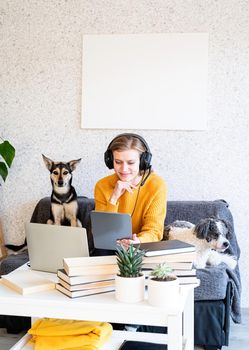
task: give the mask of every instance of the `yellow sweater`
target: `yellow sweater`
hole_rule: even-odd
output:
[[[60,350],[64,349],[71,350],[97,350],[101,349],[105,342],[109,339],[112,334],[112,328],[111,324],[103,322],[88,321],[66,320],[60,319],[44,318],[36,321],[28,332],[32,337],[30,342],[34,347],[35,350]]]
[[[132,218],[132,232],[136,233],[141,242],[148,242],[161,240],[163,235],[164,221],[166,214],[166,210],[167,192],[166,185],[163,179],[154,173],[151,173],[143,186],[139,190],[139,186],[131,193],[125,191],[123,195],[120,197],[118,202],[114,205],[109,202],[110,198],[118,178],[116,173],[101,179],[96,183],[94,196],[95,198],[95,210],[102,211],[115,212],[133,214]]]

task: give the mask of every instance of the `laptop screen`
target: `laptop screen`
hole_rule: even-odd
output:
[[[92,231],[94,243],[95,248],[100,249],[115,250],[117,246],[117,241],[124,238],[131,239],[132,237],[132,220],[129,214],[118,213],[108,212],[95,211],[91,211],[91,217]]]
[[[63,268],[63,258],[89,256],[88,243],[86,229],[77,227],[53,225],[32,223],[26,223],[25,228],[31,269],[49,272],[57,272],[57,270]]]

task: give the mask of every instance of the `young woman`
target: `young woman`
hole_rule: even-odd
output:
[[[151,170],[151,152],[146,142],[140,135],[127,133],[119,135],[112,140],[105,153],[105,163],[109,169],[114,169],[114,174],[107,176],[98,181],[95,187],[95,209],[99,211],[107,211],[112,212],[127,213],[132,216],[132,231],[133,235],[132,240],[128,239],[122,240],[122,244],[127,245],[131,243],[148,242],[161,240],[163,235],[164,221],[166,214],[166,207],[167,193],[165,181]]]

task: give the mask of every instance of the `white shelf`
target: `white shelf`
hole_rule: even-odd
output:
[[[31,345],[27,344],[29,340],[32,337],[28,334],[25,334],[14,346],[9,349],[12,350],[34,350],[34,347]]]
[[[167,335],[165,334],[150,333],[140,332],[135,332],[117,331],[113,331],[113,335],[112,336],[109,340],[102,348],[102,350],[117,350],[120,346],[124,340],[131,340],[144,341],[156,343],[166,344],[167,342]],[[29,340],[32,337],[28,334],[27,334],[21,338],[10,350],[34,350],[33,346],[29,344],[27,344]]]

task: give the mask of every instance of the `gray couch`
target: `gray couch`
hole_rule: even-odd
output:
[[[208,350],[220,349],[223,345],[228,345],[229,339],[230,317],[237,323],[241,323],[240,300],[241,283],[240,280],[239,265],[234,271],[229,270],[224,264],[220,266],[197,270],[197,274],[201,281],[201,285],[195,289],[195,344],[202,345]],[[215,201],[169,201],[167,208],[166,225],[176,220],[186,220],[196,224],[200,219],[212,216],[219,217],[231,225],[232,230],[231,246],[228,251],[239,258],[240,251],[234,230],[233,218],[227,203],[223,200],[217,200]],[[89,251],[93,254],[94,247],[91,233],[90,218],[90,211],[94,209],[94,200],[84,197],[79,197],[79,202],[80,212],[79,217],[83,226],[87,229],[89,246]],[[0,266],[0,275],[8,273],[22,264],[29,260],[27,251],[17,255],[12,255],[3,260]],[[32,215],[31,222],[46,223],[50,213],[50,198],[46,197],[39,201]],[[22,321],[26,318],[19,319],[5,316],[8,330],[14,332],[23,327]],[[28,319],[27,319],[26,325],[30,324]],[[8,327],[8,320],[11,325]]]

